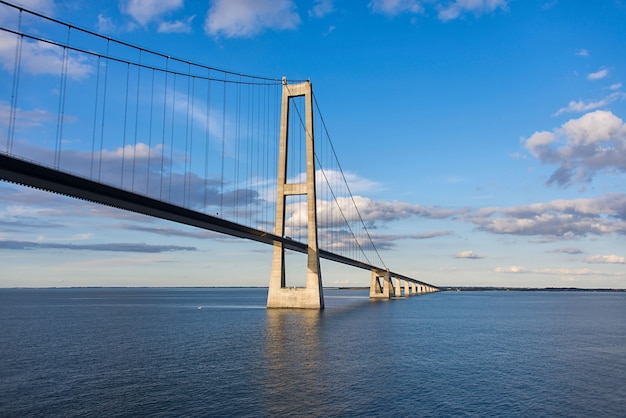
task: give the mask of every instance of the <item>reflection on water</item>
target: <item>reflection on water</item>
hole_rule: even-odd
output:
[[[367,376],[371,369],[364,360],[363,346],[354,346],[355,342],[361,340],[371,306],[368,291],[350,293],[329,290],[325,299],[326,309],[322,311],[295,309],[271,309],[266,311],[266,319],[263,380],[258,386],[264,388],[264,413],[270,416],[300,415],[317,416],[350,414],[356,404],[368,402],[360,396],[369,392],[363,389],[369,384]],[[374,338],[379,338],[378,332],[384,332],[385,327],[375,327]]]
[[[264,385],[266,389],[266,409],[270,415],[282,415],[293,412],[293,406],[297,405],[298,409],[304,408],[314,415],[321,412],[320,400],[324,398],[324,384],[320,380],[320,371],[322,367],[322,350],[320,346],[320,323],[323,313],[315,310],[269,309],[267,314],[266,347],[265,351],[266,361],[266,381]]]

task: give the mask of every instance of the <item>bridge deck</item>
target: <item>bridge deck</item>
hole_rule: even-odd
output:
[[[185,224],[199,228],[272,245],[276,242],[282,242],[287,249],[306,254],[308,249],[307,244],[242,225],[213,216],[185,208],[132,192],[57,170],[35,163],[4,154],[0,154],[0,179],[27,186],[89,201],[138,213]],[[367,270],[383,271],[383,268],[358,261],[324,250],[319,250],[319,256],[324,259]],[[389,272],[391,277],[419,284],[431,286],[427,283],[396,273]]]

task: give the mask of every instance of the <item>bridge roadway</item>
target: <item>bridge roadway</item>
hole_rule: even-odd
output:
[[[282,242],[287,249],[307,254],[308,245],[294,240],[232,222],[155,199],[54,169],[29,161],[0,153],[0,179],[19,184],[55,193],[151,216],[185,224],[199,228],[272,245],[277,241]],[[382,274],[387,270],[321,249],[318,252],[320,257],[332,261]],[[436,286],[390,271],[388,277],[413,283],[427,289],[437,289]]]

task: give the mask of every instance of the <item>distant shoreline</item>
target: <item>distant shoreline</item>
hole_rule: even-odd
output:
[[[626,292],[626,289],[600,288],[586,288],[564,287],[546,287],[542,288],[520,287],[507,287],[485,286],[439,286],[439,291],[527,291],[560,292]],[[339,287],[336,289],[347,290],[369,290],[369,287]]]
[[[536,292],[626,292],[626,289],[612,288],[587,288],[565,287],[546,287],[542,288],[522,287],[473,286],[439,286],[439,291],[462,291],[466,292],[487,291],[513,291]],[[85,289],[267,289],[267,286],[72,286],[60,287],[0,287],[0,290],[19,289]],[[364,291],[369,290],[369,287],[359,286],[346,287],[328,286],[323,289],[330,290],[334,289],[341,290],[353,290]]]
[[[520,287],[494,287],[488,286],[484,287],[476,286],[443,286],[438,288],[442,291],[531,291],[554,292],[626,292],[626,289],[600,288],[587,288],[565,287],[548,287],[542,288]]]

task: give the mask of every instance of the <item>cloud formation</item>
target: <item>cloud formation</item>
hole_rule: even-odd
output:
[[[333,2],[333,0],[314,0],[314,4],[313,8],[309,12],[309,16],[319,18],[323,17],[328,14],[332,13],[335,9]]]
[[[159,23],[157,31],[160,33],[191,33],[192,30],[191,25],[196,15],[193,15],[184,19],[172,21],[163,21]]]
[[[214,0],[207,14],[204,25],[205,32],[212,36],[222,36],[227,38],[242,37],[251,37],[268,29],[277,30],[289,30],[294,29],[300,24],[301,20],[297,12],[295,3],[291,0]]]
[[[122,0],[120,3],[120,8],[121,12],[130,16],[138,23],[143,26],[151,22],[159,20],[165,15],[171,12],[179,9],[183,7],[183,0]]]
[[[618,99],[624,97],[624,94],[620,92],[615,92],[602,99],[595,101],[585,101],[581,100],[575,101],[570,101],[567,107],[562,108],[558,110],[555,114],[556,117],[564,113],[577,112],[585,112],[607,106],[608,105]]]
[[[595,72],[588,74],[587,77],[590,80],[597,80],[605,78],[608,74],[610,72],[606,69],[602,69]]]
[[[550,132],[546,131],[536,132],[524,141],[525,148],[543,164],[555,165],[559,166],[546,182],[550,185],[555,184],[564,187],[579,183],[590,182],[596,173],[602,170],[614,170],[620,172],[626,172],[626,125],[620,118],[609,111],[597,110],[586,114],[577,119],[572,119]]]
[[[71,244],[48,243],[21,241],[2,240],[0,243],[0,249],[15,250],[35,250],[46,249],[69,250],[96,251],[123,252],[146,253],[158,253],[178,251],[195,251],[196,247],[188,247],[168,245],[153,245],[142,243],[118,243],[96,244]]]
[[[493,270],[497,273],[522,274],[530,274],[528,273],[537,274],[555,275],[566,276],[588,276],[592,275],[599,276],[626,276],[626,272],[612,272],[595,270],[584,268],[570,269],[572,268],[542,269],[533,269],[522,266],[509,266],[507,267],[497,267]]]
[[[20,69],[30,74],[39,75],[61,75],[64,68],[68,78],[78,80],[82,80],[90,76],[94,71],[94,67],[85,56],[77,53],[69,52],[65,54],[63,48],[57,46],[49,43],[25,39],[22,38],[20,62]],[[0,32],[0,66],[12,75],[15,63],[15,57],[18,38],[10,33],[4,32]]]
[[[406,219],[414,216],[432,219],[439,219],[454,218],[467,212],[469,209],[448,209],[394,201],[379,201],[360,196],[351,197],[337,197],[336,201],[317,200],[317,209],[318,223],[321,228],[330,228],[340,226],[344,226],[346,222],[353,223],[362,220],[366,223],[368,228],[375,229],[381,223]],[[287,204],[285,225],[305,227],[307,218],[307,208],[305,203],[298,203]]]
[[[582,254],[582,250],[578,249],[579,248],[567,247],[562,247],[564,248],[559,248],[551,251],[549,252],[556,253],[562,253],[574,255],[577,254]]]
[[[613,255],[596,255],[589,257],[586,261],[587,263],[596,264],[626,264],[626,258],[621,256]]]
[[[454,1],[445,3],[444,5],[438,6],[439,11],[438,16],[440,20],[445,21],[456,19],[467,13],[470,13],[479,16],[483,14],[490,13],[499,8],[502,9],[506,9],[507,5],[507,0],[456,0]]]
[[[438,18],[442,21],[454,20],[463,16],[468,13],[477,16],[492,12],[498,9],[507,9],[507,0],[463,0],[441,1],[415,0],[371,0],[368,6],[374,13],[384,14],[390,16],[395,16],[403,13],[418,14],[423,14],[426,12],[424,5],[431,5],[435,8]]]
[[[465,259],[481,259],[485,256],[481,256],[470,250],[465,250],[467,251],[462,251],[454,255],[454,258]]]
[[[626,194],[614,193],[595,198],[566,200],[555,200],[550,202],[516,206],[505,208],[483,208],[466,215],[464,219],[477,225],[480,230],[498,234],[506,234],[528,236],[534,235],[551,237],[570,238],[577,236],[618,234],[616,235],[626,235]]]
[[[576,56],[587,57],[589,56],[589,51],[583,48],[584,49],[577,50],[575,54]]]
[[[423,13],[424,9],[419,0],[371,0],[368,6],[373,12],[393,16],[406,12],[413,13]]]

